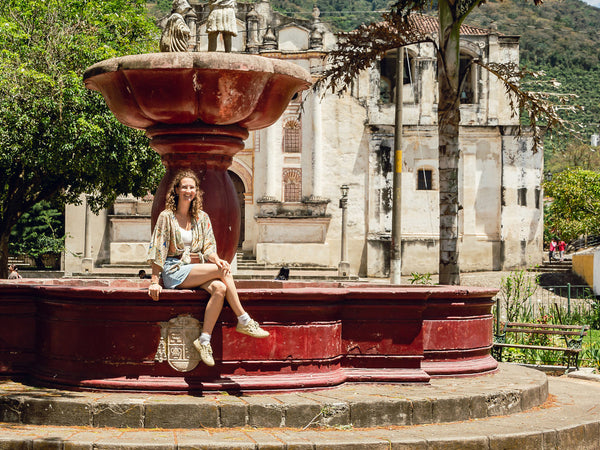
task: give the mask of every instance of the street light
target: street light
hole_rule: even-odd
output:
[[[338,266],[338,276],[343,277],[348,277],[350,273],[350,265],[347,259],[347,211],[348,199],[349,185],[343,184],[340,188],[342,196],[339,201],[339,206],[342,211],[341,241],[341,260]]]

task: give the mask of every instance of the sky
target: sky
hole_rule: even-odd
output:
[[[593,6],[600,8],[600,0],[582,0],[586,3]]]

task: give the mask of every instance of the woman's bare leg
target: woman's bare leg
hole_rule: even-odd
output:
[[[229,304],[236,316],[239,316],[245,313],[238,296],[233,277],[229,272],[224,272],[215,264],[195,264],[188,276],[178,287],[184,289],[201,287],[210,280],[220,280],[225,284],[226,288],[225,296]]]
[[[212,280],[203,284],[201,287],[211,295],[205,309],[204,320],[202,330],[202,332],[211,335],[215,325],[222,310],[225,296],[226,288],[225,284],[219,280]]]

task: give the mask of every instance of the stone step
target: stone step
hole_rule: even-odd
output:
[[[297,264],[299,265],[289,264],[277,264],[255,263],[249,263],[241,262],[237,261],[236,263],[238,268],[246,268],[260,270],[268,269],[269,270],[278,270],[283,267],[288,267],[291,271],[292,269],[305,270],[333,270],[337,271],[337,267],[324,266],[314,265],[305,265]]]
[[[314,274],[296,275],[290,274],[288,281],[355,281],[359,279],[359,276],[351,275],[347,277],[342,277],[338,276],[336,271],[336,274]],[[274,280],[276,273],[275,275],[271,274],[241,273],[237,272],[233,277],[237,280]]]
[[[0,421],[28,425],[108,427],[145,429],[158,428],[233,428],[246,426],[275,428],[280,427],[302,428],[322,426],[348,427],[397,426],[450,422],[517,413],[541,405],[548,395],[546,375],[540,371],[503,363],[496,373],[474,377],[434,379],[427,383],[395,384],[347,383],[326,390],[297,391],[285,393],[248,393],[241,395],[230,395],[212,392],[204,396],[142,393],[75,392],[56,389],[37,388],[16,382],[4,382],[0,387]]]
[[[559,262],[561,261],[551,263],[545,262],[534,267],[528,269],[528,271],[533,272],[559,273],[568,273],[572,271],[572,261],[568,260],[568,261]]]
[[[483,403],[490,414],[485,418],[471,419],[463,412],[474,410],[460,401],[446,404],[456,419],[451,422],[420,425],[374,427],[361,423],[359,418],[388,415],[402,418],[402,412],[389,407],[390,396],[384,394],[376,408],[361,405],[361,394],[355,396],[357,422],[352,421],[352,409],[350,409],[350,425],[344,425],[335,422],[323,423],[322,418],[338,410],[335,406],[308,411],[302,426],[257,428],[250,426],[221,429],[197,422],[196,428],[188,429],[177,427],[154,429],[124,428],[96,428],[88,426],[19,425],[14,423],[0,423],[0,448],[43,448],[114,449],[189,449],[196,448],[229,449],[349,449],[357,450],[426,449],[598,449],[600,445],[600,409],[597,404],[600,393],[600,386],[594,382],[551,377],[549,383],[550,399],[539,407],[522,412],[520,405],[527,397],[504,397],[504,404],[495,402],[495,397]],[[433,398],[440,399],[450,393],[439,391],[433,384],[429,392]],[[452,381],[456,387],[469,382],[470,377]],[[256,410],[267,416],[269,408],[256,404]],[[433,416],[437,412],[433,402],[430,412]],[[122,413],[124,422],[128,411],[112,411]],[[393,392],[399,397],[403,396],[401,389]],[[512,408],[513,415],[501,413]],[[108,412],[112,408],[108,405],[101,411]],[[271,405],[273,409],[282,403],[276,402]],[[169,410],[177,414],[177,406]],[[321,391],[320,395],[327,396],[327,391]],[[301,404],[297,412],[304,409]]]

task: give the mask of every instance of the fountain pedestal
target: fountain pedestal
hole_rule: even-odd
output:
[[[169,188],[178,171],[186,168],[195,172],[201,182],[200,187],[205,193],[203,197],[203,208],[210,216],[220,255],[224,259],[232,261],[237,247],[229,244],[238,242],[241,220],[239,212],[238,198],[233,184],[227,173],[227,168],[231,165],[233,156],[244,148],[244,141],[248,136],[248,130],[235,125],[223,126],[209,125],[199,122],[186,125],[157,125],[148,129],[146,133],[151,139],[150,146],[159,153],[166,168],[166,173],[161,181],[152,206],[152,227],[165,205],[165,199]]]
[[[296,93],[309,87],[311,82],[310,74],[293,63],[250,55],[236,54],[187,52],[183,53],[164,53],[126,56],[103,61],[88,68],[83,77],[88,88],[100,91],[116,118],[125,125],[145,130],[151,140],[149,145],[160,154],[167,171],[156,194],[152,210],[152,225],[164,207],[166,193],[176,173],[182,169],[192,169],[201,181],[200,186],[205,193],[203,208],[211,218],[220,257],[229,261],[233,259],[238,241],[240,228],[238,200],[232,183],[226,172],[234,155],[243,149],[249,130],[258,130],[273,124],[280,116]]]

